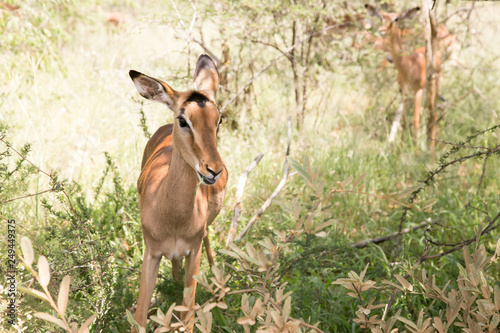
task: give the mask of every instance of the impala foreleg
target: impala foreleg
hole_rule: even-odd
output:
[[[177,259],[172,259],[172,274],[173,280],[177,282],[179,281],[181,276],[182,262],[183,259],[181,258]]]
[[[202,250],[202,246],[201,241],[199,245],[196,249],[192,250],[190,254],[186,257],[185,270],[185,288],[191,288],[190,292],[184,294],[183,305],[194,311],[195,296],[197,281],[192,277],[198,275],[200,266],[201,254]],[[187,318],[187,312],[182,312],[181,318],[184,323],[188,322],[192,318]],[[192,331],[192,324],[187,327]]]
[[[402,129],[401,138],[402,142],[404,139],[405,133],[407,130],[407,114],[409,106],[409,101],[407,95],[404,91],[402,91],[401,96],[403,108],[402,112],[401,121],[401,129]]]
[[[145,327],[147,323],[147,319],[150,302],[155,286],[156,280],[158,273],[161,255],[154,256],[150,252],[146,246],[142,267],[138,302],[137,307],[134,318],[140,326]],[[133,329],[132,332],[136,332]]]
[[[214,263],[213,254],[209,241],[208,231],[207,234],[204,236],[203,241],[206,253],[207,258],[209,263],[209,266],[212,267]]]
[[[422,103],[423,89],[419,89],[415,94],[414,105],[414,119],[413,123],[414,131],[414,136],[415,144],[417,144],[417,142],[419,135],[420,119],[422,111]]]

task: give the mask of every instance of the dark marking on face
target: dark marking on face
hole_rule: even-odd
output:
[[[181,108],[180,110],[180,114],[184,114],[185,110],[185,108]]]
[[[204,108],[206,104],[206,102],[210,101],[206,96],[202,94],[197,92],[193,92],[186,101],[186,103],[191,102],[195,102],[197,103],[199,107]]]

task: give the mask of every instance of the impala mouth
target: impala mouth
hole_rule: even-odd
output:
[[[207,185],[211,185],[215,184],[215,183],[217,179],[215,178],[208,178],[199,172],[197,170],[198,177],[201,181],[202,179],[203,184]]]

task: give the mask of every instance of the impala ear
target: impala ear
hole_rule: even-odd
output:
[[[137,89],[140,95],[147,99],[165,104],[171,109],[174,110],[177,99],[179,94],[174,90],[167,84],[160,80],[153,78],[141,73],[134,70],[130,70],[129,74]]]
[[[218,71],[214,62],[208,55],[204,54],[198,58],[196,68],[194,75],[194,81],[195,89],[199,91],[203,91],[208,94],[211,100],[215,100],[215,96],[218,88],[219,80],[219,76]]]
[[[383,20],[383,16],[381,12],[378,8],[374,6],[369,4],[365,4],[365,7],[368,12],[370,16],[374,16],[378,17],[382,22]]]
[[[417,14],[420,9],[420,7],[414,7],[400,14],[397,18],[397,20],[409,19],[413,19]]]

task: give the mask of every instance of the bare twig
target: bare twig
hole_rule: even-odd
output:
[[[171,0],[172,5],[177,16],[179,20],[179,24],[182,30],[179,34],[181,38],[185,40],[189,44],[190,42],[194,42],[200,45],[203,49],[215,62],[218,67],[222,64],[220,59],[205,45],[203,41],[192,36],[192,32],[194,24],[197,14],[197,10],[193,2],[194,1],[190,1],[191,6],[194,12],[191,20],[189,28],[186,25],[180,14],[175,2]]]
[[[392,143],[396,137],[397,131],[400,125],[400,121],[403,113],[403,103],[400,103],[397,110],[395,118],[392,125],[388,141],[390,143]]]
[[[52,189],[47,189],[49,190],[42,191],[37,193],[25,195],[24,196],[18,197],[4,201],[5,202],[0,202],[0,205],[11,202],[17,200],[34,196],[40,195],[45,193],[55,191]]]
[[[300,324],[301,325],[306,327],[317,332],[321,333],[325,333],[324,331],[313,325],[306,323],[303,321],[302,320],[291,317],[289,317],[290,320],[294,320],[299,322]]]
[[[429,222],[425,221],[418,225],[411,228],[406,228],[402,230],[400,231],[402,232],[397,232],[381,237],[375,238],[357,243],[351,245],[351,247],[356,248],[362,248],[366,247],[370,244],[378,244],[397,237],[402,234],[405,234],[425,227],[429,225]]]
[[[451,253],[455,252],[477,240],[476,236],[471,238],[463,241],[459,243],[454,247],[450,250],[444,251],[438,254],[428,256],[425,252],[417,261],[417,265],[427,260],[439,258]],[[500,218],[500,211],[494,218],[490,220],[487,226],[481,231],[480,236],[484,235],[497,228],[500,227],[500,224],[494,225]],[[426,244],[430,242],[426,237],[425,240]]]
[[[478,239],[477,236],[470,238],[459,243],[455,244],[456,246],[449,250],[440,253],[435,255],[427,255],[429,251],[431,242],[427,238],[425,230],[424,233],[424,237],[425,249],[420,257],[415,264],[419,265],[423,262],[428,260],[435,259],[439,258],[457,251],[465,246],[470,244]],[[481,231],[480,236],[484,235],[497,228],[500,227],[500,224],[494,225],[496,221],[500,219],[500,211],[493,219],[489,219],[488,225]],[[390,308],[394,301],[399,289],[395,289],[386,307],[383,315],[381,320],[384,320]],[[409,277],[409,273],[404,276],[405,279]]]
[[[206,45],[200,40],[191,36],[187,36],[189,37],[189,41],[192,41],[200,45],[203,49],[215,62],[218,68],[219,67],[222,65],[222,62]]]
[[[286,158],[290,154],[291,132],[291,119],[289,116],[288,121],[288,136],[286,154],[285,158],[283,176],[280,182],[271,195],[264,203],[258,211],[250,220],[242,232],[238,236],[235,241],[237,242],[241,240],[251,228],[260,217],[267,209],[271,204],[274,199],[276,198],[283,188],[288,178],[290,167]]]
[[[477,186],[476,196],[478,196],[483,182],[485,177],[486,171],[486,167],[488,160],[489,162],[489,157],[492,155],[489,155],[484,158],[482,170],[481,176]]]
[[[277,63],[281,58],[290,56],[288,54],[298,46],[309,40],[312,37],[338,27],[341,24],[335,24],[337,25],[332,25],[325,28],[321,30],[314,32],[311,34],[300,40],[294,44],[284,52],[275,58],[272,62],[257,73],[226,103],[220,110],[222,112],[241,94],[245,91],[245,89],[249,86],[261,75],[266,71]]]
[[[454,143],[442,140],[436,139],[432,139],[435,141],[447,145],[455,147],[476,149],[491,150],[500,147],[500,145],[494,146],[496,147],[477,146],[467,145],[459,143]]]
[[[241,214],[241,201],[248,176],[253,169],[255,168],[262,158],[264,154],[260,153],[247,167],[240,177],[239,180],[235,197],[234,211],[232,220],[227,238],[226,247],[233,242],[234,238],[234,234],[236,233],[238,227],[240,214]]]
[[[25,161],[34,167],[37,171],[46,175],[51,178],[53,177],[48,173],[42,170],[30,161],[23,155],[18,151],[11,145],[2,138],[0,136],[0,141],[4,143],[8,148],[12,150],[18,155]]]
[[[172,316],[176,319],[178,323],[180,323],[185,330],[186,332],[191,333],[191,329],[190,331],[185,325],[183,321],[173,312],[172,311]]]

